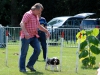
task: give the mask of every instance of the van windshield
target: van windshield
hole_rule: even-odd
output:
[[[49,26],[56,25],[62,25],[65,20],[61,19],[54,18],[56,19],[51,19],[53,20],[49,21],[47,25]]]
[[[50,22],[49,21],[49,25],[52,25],[57,24],[62,22],[62,20],[54,20]]]

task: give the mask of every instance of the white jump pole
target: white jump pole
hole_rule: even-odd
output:
[[[45,69],[46,71],[46,67],[48,55],[48,48],[49,42],[49,38],[47,38],[47,47],[46,56],[46,60]]]
[[[75,72],[78,73],[78,67],[79,55],[80,46],[81,36],[82,35],[81,32],[79,37],[78,44],[78,48],[76,52],[76,65]]]
[[[80,42],[78,40],[78,50],[76,52],[76,70],[75,68],[77,74],[78,70],[78,66],[79,54]]]
[[[8,65],[8,31],[6,31],[6,61],[5,62],[7,67]]]
[[[62,32],[61,35],[61,43],[60,54],[60,72],[62,68],[62,58],[63,46],[64,34],[64,32]]]

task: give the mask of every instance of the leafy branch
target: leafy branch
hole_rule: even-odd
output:
[[[87,68],[93,68],[96,63],[95,61],[96,59],[95,55],[96,55],[100,54],[100,49],[98,48],[99,42],[98,38],[97,37],[99,33],[99,29],[97,28],[93,28],[95,29],[87,30],[81,30],[81,31],[77,33],[76,38],[77,36],[77,42],[80,42],[80,50],[79,57],[80,61],[82,61],[83,66]]]

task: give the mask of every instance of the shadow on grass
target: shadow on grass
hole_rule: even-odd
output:
[[[36,60],[39,62],[46,62],[43,60]]]
[[[94,68],[90,67],[85,67],[83,66],[80,68],[85,69],[98,69],[99,67],[98,66],[92,67]]]
[[[43,75],[43,72],[37,72],[39,71],[35,72],[27,72],[23,74],[30,75]]]
[[[0,48],[0,50],[5,50],[7,48]]]
[[[53,72],[60,72],[62,71],[56,70],[45,69],[48,71]]]

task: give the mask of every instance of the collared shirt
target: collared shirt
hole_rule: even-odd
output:
[[[42,25],[44,27],[48,26],[47,25],[46,19],[44,17],[40,17],[39,19],[40,25]],[[40,31],[42,32],[44,31],[38,30],[40,33]]]
[[[38,29],[38,25],[41,23],[39,23],[39,19],[38,16],[34,15],[31,10],[27,12],[23,15],[22,22],[24,22],[25,26],[26,29],[30,36],[30,38],[35,37],[33,36],[38,36],[38,31],[37,33]],[[22,30],[21,34],[21,38],[24,38],[25,36],[25,34]]]

